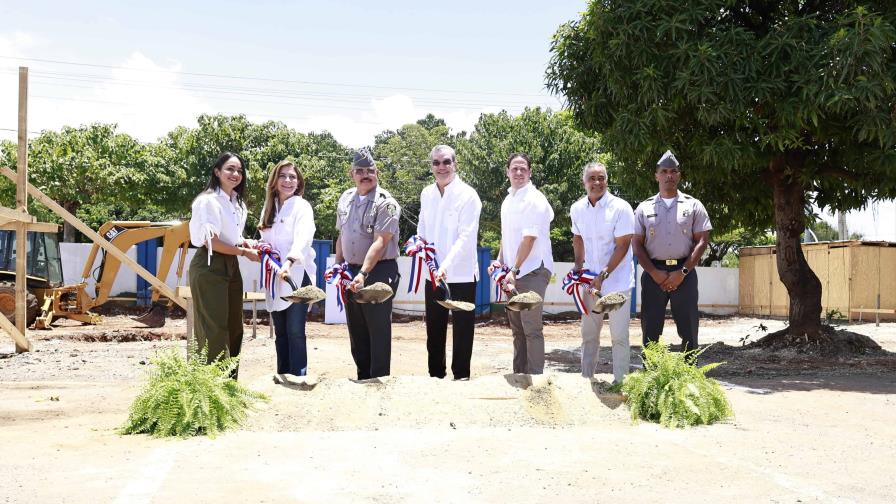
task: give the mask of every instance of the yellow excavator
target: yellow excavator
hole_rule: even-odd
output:
[[[40,314],[34,322],[35,329],[49,329],[54,319],[63,317],[89,324],[100,324],[103,318],[90,310],[108,301],[110,292],[121,265],[120,261],[94,244],[84,266],[81,282],[45,290]],[[156,277],[163,281],[167,278],[176,253],[180,251],[176,276],[179,282],[182,277],[187,250],[189,246],[189,222],[110,221],[102,225],[97,232],[120,250],[125,251],[136,244],[147,240],[162,237],[163,248]],[[134,319],[150,327],[159,327],[165,324],[166,305],[159,303],[160,293],[153,288],[151,310]],[[95,296],[91,297],[87,291],[87,279],[93,274],[93,266],[98,253],[103,253],[95,286]]]

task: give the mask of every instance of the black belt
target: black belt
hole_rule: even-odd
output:
[[[656,266],[663,269],[670,270],[676,270],[681,268],[684,264],[687,259],[687,257],[683,258],[677,259],[651,259],[651,262]]]

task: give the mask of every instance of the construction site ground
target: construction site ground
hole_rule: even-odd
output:
[[[891,502],[896,490],[892,472],[896,443],[896,368],[893,354],[845,361],[727,351],[733,361],[716,375],[726,388],[736,416],[730,422],[675,431],[646,422],[633,423],[621,396],[609,391],[609,334],[603,332],[600,373],[594,381],[580,377],[578,362],[580,338],[576,321],[552,322],[545,327],[547,374],[537,378],[511,374],[512,338],[500,319],[478,325],[469,382],[428,378],[425,327],[419,320],[393,324],[392,377],[357,383],[345,327],[312,322],[307,326],[311,379],[279,385],[274,383],[274,345],[264,324],[254,340],[247,324],[240,381],[271,396],[241,429],[214,438],[164,439],[117,434],[156,351],[171,346],[185,348],[183,319],[170,319],[163,329],[142,329],[124,313],[111,313],[103,326],[91,327],[61,320],[53,331],[28,331],[37,351],[14,355],[11,340],[0,341],[0,501],[17,503],[324,502],[514,502]],[[720,342],[737,347],[761,336],[760,323],[770,332],[785,326],[782,321],[731,317],[702,319],[700,343]],[[896,352],[896,323],[849,325],[850,330],[873,337],[888,352]],[[636,319],[631,323],[632,363],[639,363],[641,330]],[[674,324],[669,319],[663,340],[675,343]]]

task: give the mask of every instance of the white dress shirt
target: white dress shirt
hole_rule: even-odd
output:
[[[424,188],[420,195],[421,205],[417,230],[417,234],[436,247],[436,254],[440,267],[446,274],[446,281],[450,283],[473,282],[478,279],[477,243],[480,214],[482,206],[480,198],[474,189],[455,176],[454,180],[444,188],[444,194],[440,193],[435,183]]]
[[[196,197],[192,204],[192,212],[189,226],[191,242],[196,247],[207,246],[209,253],[209,264],[212,251],[211,238],[216,237],[228,244],[238,246],[244,242],[242,234],[247,218],[247,211],[245,205],[238,203],[237,196],[235,192],[229,197],[219,188],[212,192],[205,192]]]
[[[615,250],[615,238],[634,234],[634,215],[631,205],[623,199],[616,197],[607,191],[596,205],[592,205],[586,196],[575,202],[570,209],[573,234],[583,237],[585,255],[584,267],[596,273],[605,269]],[[634,285],[634,277],[631,244],[626,254],[617,266],[602,283],[601,289],[603,294],[620,291],[629,291]]]
[[[280,255],[282,264],[289,259],[293,261],[289,274],[297,286],[301,286],[304,274],[308,274],[313,286],[316,282],[316,275],[315,252],[312,246],[314,234],[316,230],[312,206],[301,196],[293,196],[286,200],[281,208],[278,201],[275,202],[276,208],[275,218],[272,227],[261,230],[261,240],[270,244]],[[275,285],[277,295],[276,299],[272,299],[269,291],[266,291],[267,301],[267,307],[269,311],[280,311],[289,307],[291,303],[279,298],[293,291],[288,283],[278,278]]]
[[[516,191],[511,187],[501,206],[501,248],[504,264],[512,268],[516,263],[516,255],[524,236],[534,236],[536,239],[532,249],[520,268],[519,277],[527,274],[544,265],[549,271],[553,272],[553,262],[550,235],[550,223],[554,217],[552,208],[544,195],[531,182]]]

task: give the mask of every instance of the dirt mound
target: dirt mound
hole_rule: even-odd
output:
[[[839,330],[824,324],[820,333],[815,336],[791,334],[788,328],[768,334],[751,345],[772,350],[780,350],[789,349],[800,353],[820,355],[827,357],[844,357],[871,354],[877,354],[883,351],[880,346],[874,340],[867,336],[846,330]]]
[[[147,341],[180,340],[185,339],[184,333],[174,333],[166,331],[140,330],[113,329],[88,332],[73,333],[65,336],[65,339],[76,341],[91,342],[124,342]]]
[[[483,376],[469,381],[455,381],[416,376],[398,376],[362,381],[322,376],[318,378],[292,378],[286,383],[276,383],[269,374],[249,386],[270,395],[272,405],[262,407],[272,411],[254,415],[246,427],[251,430],[306,431],[376,430],[398,428],[447,427],[458,429],[472,427],[561,427],[599,425],[611,419],[628,419],[628,410],[619,407],[622,403],[621,395],[609,392],[604,384],[575,375],[553,374],[535,376],[508,374]]]

